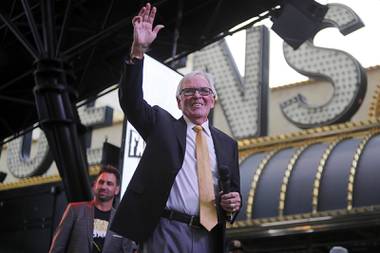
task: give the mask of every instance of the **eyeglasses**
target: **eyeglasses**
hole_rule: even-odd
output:
[[[199,95],[204,96],[208,96],[212,94],[213,94],[213,90],[207,87],[201,87],[199,88],[185,88],[180,91],[180,94],[183,94],[185,96],[194,96],[196,92],[197,90],[199,94]]]

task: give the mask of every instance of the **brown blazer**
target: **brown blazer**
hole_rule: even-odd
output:
[[[69,203],[57,228],[50,247],[49,253],[92,253],[93,245],[93,232],[94,210],[94,201],[88,202],[77,202]],[[107,231],[102,253],[128,253],[132,252],[133,242],[116,234],[111,231]],[[112,209],[111,214],[110,221],[112,220],[114,213],[114,209]]]

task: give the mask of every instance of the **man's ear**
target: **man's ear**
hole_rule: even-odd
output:
[[[177,104],[178,107],[181,111],[182,109],[181,108],[180,99],[177,97],[176,96]]]
[[[117,186],[115,192],[115,196],[119,194],[120,192],[120,186]]]
[[[95,190],[96,180],[94,180],[93,182],[92,180],[91,187],[92,191],[95,192]]]
[[[213,103],[211,107],[211,109],[215,107],[216,99],[215,101],[215,96],[213,96]]]

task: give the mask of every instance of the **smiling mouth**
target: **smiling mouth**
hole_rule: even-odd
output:
[[[200,107],[204,105],[201,103],[194,103],[193,102],[192,107]]]

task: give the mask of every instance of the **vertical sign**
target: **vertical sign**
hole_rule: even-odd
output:
[[[193,69],[203,69],[212,74],[215,79],[215,85],[221,106],[223,110],[233,135],[236,139],[249,138],[257,136],[265,136],[267,132],[268,89],[269,73],[269,30],[264,26],[260,26],[250,28],[246,30],[246,48],[245,77],[241,76],[235,64],[234,60],[224,39],[216,42],[195,53]]]

